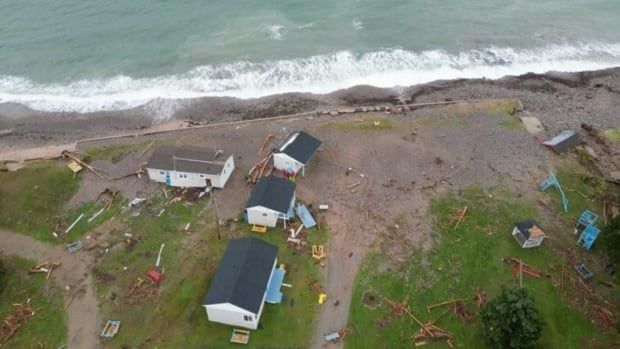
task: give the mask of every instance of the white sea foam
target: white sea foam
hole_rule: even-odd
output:
[[[357,18],[352,20],[351,24],[354,29],[358,31],[363,29],[363,22]]]
[[[382,87],[406,86],[440,79],[471,78],[485,77],[491,79],[531,72],[596,70],[620,65],[620,44],[598,44],[557,45],[534,49],[490,48],[453,54],[437,50],[418,52],[396,49],[359,54],[346,51],[297,59],[254,63],[243,61],[216,66],[207,65],[198,67],[183,74],[144,78],[135,78],[120,76],[97,80],[81,80],[66,84],[43,84],[34,82],[24,77],[0,76],[0,102],[14,102],[23,104],[35,109],[47,111],[72,111],[85,112],[126,109],[142,105],[154,100],[161,101],[209,96],[229,96],[248,98],[295,91],[300,92],[324,93],[360,84],[366,84]],[[171,114],[177,103],[149,103],[155,113]]]
[[[271,39],[276,40],[282,40],[284,36],[284,26],[280,25],[273,25],[266,28],[267,34]]]

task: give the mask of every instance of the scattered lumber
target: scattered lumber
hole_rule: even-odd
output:
[[[453,230],[456,230],[460,224],[464,219],[468,209],[468,207],[466,206],[462,208],[458,208],[454,209],[451,215],[452,221],[454,225]]]
[[[423,324],[421,329],[417,332],[411,336],[415,347],[420,346],[425,344],[430,341],[445,341],[451,349],[453,347],[454,335],[451,333],[429,322],[430,323]]]
[[[141,175],[145,173],[144,169],[141,166],[138,170],[112,178],[111,180],[114,181],[124,178],[129,177],[135,175],[136,175],[139,179]]]
[[[603,307],[596,305],[595,304],[596,312],[596,317],[600,324],[605,326],[610,327],[614,326],[615,322],[615,317],[613,313],[609,310]]]
[[[83,167],[87,168],[89,170],[101,179],[104,179],[104,176],[99,173],[95,168],[83,161],[78,157],[74,155],[70,152],[65,150],[61,154],[62,157],[65,157],[70,159],[74,161]]]
[[[154,144],[154,141],[151,141],[137,156],[138,159],[142,157]]]
[[[250,169],[246,178],[249,183],[254,184],[264,175],[266,176],[270,174],[273,169],[272,162],[270,161],[272,157],[272,153],[270,153],[258,162]]]
[[[453,303],[452,304],[452,309],[455,316],[456,316],[462,321],[466,324],[471,324],[474,320],[473,316],[466,307],[463,301],[457,301]]]
[[[25,324],[28,319],[34,315],[34,311],[29,304],[15,304],[15,309],[5,318],[0,326],[0,345],[4,344],[8,340]]]
[[[360,181],[355,182],[349,185],[347,185],[346,189],[347,187],[347,189],[351,189],[361,184],[362,183],[361,179]]]
[[[266,137],[259,150],[258,155],[260,156],[263,152],[265,147],[274,136],[270,131]]]
[[[36,273],[45,273],[46,275],[46,279],[50,279],[49,278],[54,269],[60,267],[62,263],[58,262],[58,263],[43,262],[38,264],[27,272],[31,274]]]
[[[431,305],[427,306],[427,311],[430,313],[432,309],[441,306],[446,305],[450,305],[456,302],[461,302],[465,300],[466,299],[449,299],[449,300],[436,304]]]
[[[156,282],[145,279],[138,277],[136,281],[130,286],[129,290],[126,294],[125,299],[126,304],[138,304],[155,300],[158,295],[158,285]]]
[[[549,273],[543,272],[537,270],[532,266],[524,263],[520,260],[516,258],[512,257],[507,257],[502,259],[504,263],[508,265],[513,267],[513,275],[518,275],[516,274],[522,273],[530,276],[535,278],[539,278],[542,276],[551,277]]]

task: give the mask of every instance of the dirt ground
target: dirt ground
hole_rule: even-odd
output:
[[[88,266],[93,262],[86,253],[78,252],[70,255],[60,246],[51,246],[24,235],[0,229],[0,238],[2,242],[2,249],[5,253],[13,254],[39,262],[61,262],[61,266],[54,270],[51,277],[64,292],[65,304],[67,304],[68,327],[67,348],[96,348],[98,344],[98,332],[102,321],[92,283],[92,279]]]
[[[323,144],[306,169],[306,175],[297,179],[298,198],[311,205],[329,204],[329,211],[322,213],[329,227],[330,237],[327,247],[326,290],[329,300],[321,309],[316,330],[312,340],[312,348],[318,348],[324,345],[323,335],[346,327],[355,275],[365,253],[369,247],[380,242],[380,248],[397,260],[408,255],[413,247],[429,248],[433,240],[430,219],[427,214],[429,199],[470,185],[487,186],[502,184],[524,196],[536,191],[536,183],[548,173],[553,155],[550,151],[540,146],[524,129],[505,126],[504,122],[512,116],[492,114],[473,108],[443,107],[419,110],[405,115],[361,114],[333,117],[328,116],[296,118],[196,130],[187,130],[143,138],[124,140],[109,140],[79,144],[77,150],[123,142],[140,142],[146,139],[161,140],[174,140],[178,143],[194,143],[222,149],[234,154],[237,167],[225,189],[216,192],[219,219],[237,218],[242,211],[251,189],[245,182],[245,175],[258,159],[258,150],[269,131],[277,138],[268,146],[273,147],[291,131],[303,129],[322,140]],[[80,190],[70,202],[71,206],[94,199],[100,191],[113,184],[128,199],[162,190],[146,178],[131,177],[107,183],[86,172]],[[132,153],[116,164],[100,161],[95,164],[115,176],[133,171],[151,155],[147,153],[140,160]],[[386,117],[396,121],[392,127],[359,127],[365,119],[379,120]]]

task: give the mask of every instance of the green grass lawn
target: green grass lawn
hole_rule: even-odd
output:
[[[612,128],[604,131],[604,135],[607,139],[616,144],[619,144],[620,146],[620,128]]]
[[[126,229],[121,231],[133,234],[140,241],[131,252],[121,242],[121,247],[109,253],[94,272],[97,292],[105,319],[117,319],[122,321],[121,330],[115,339],[105,343],[108,348],[137,347],[141,346],[167,348],[220,348],[228,346],[233,327],[208,322],[202,302],[219,261],[230,238],[249,236],[257,236],[275,244],[279,247],[278,260],[289,268],[284,282],[292,284],[294,288],[282,288],[286,300],[280,305],[266,305],[261,318],[261,329],[252,332],[248,348],[287,348],[307,346],[315,324],[315,315],[318,310],[317,295],[309,289],[307,275],[319,280],[320,271],[309,255],[295,253],[285,243],[280,229],[272,229],[264,235],[257,235],[250,232],[250,227],[242,222],[230,222],[231,226],[221,228],[221,241],[217,237],[213,215],[207,198],[202,199],[190,206],[180,203],[169,206],[161,217],[156,217],[163,206],[163,198],[155,198],[152,203],[142,208],[140,215],[134,218],[127,212],[120,213],[114,218],[122,221]],[[144,279],[146,271],[153,266],[161,243],[165,243],[162,258],[162,266],[165,270],[166,278],[161,284],[159,299],[139,304],[126,304],[124,299],[131,285],[139,277]],[[316,243],[326,241],[326,234],[311,231],[310,241]],[[187,222],[191,223],[188,234],[184,229]]]
[[[66,316],[62,294],[59,288],[50,280],[46,280],[45,274],[28,274],[28,270],[37,263],[35,262],[10,255],[2,267],[3,273],[0,277],[0,318],[4,319],[15,308],[12,304],[23,303],[30,299],[32,307],[35,311],[35,315],[29,318],[13,337],[0,347],[7,349],[57,348],[65,343],[67,333]]]
[[[396,122],[390,118],[382,117],[369,117],[362,120],[352,120],[331,122],[326,124],[323,126],[332,129],[342,131],[373,131],[388,130],[393,128],[396,126]]]
[[[346,348],[410,348],[413,344],[408,338],[419,329],[407,316],[395,320],[385,327],[378,326],[378,320],[389,311],[384,301],[379,308],[372,309],[362,304],[361,300],[364,290],[373,290],[382,296],[397,301],[408,298],[413,313],[424,321],[434,319],[442,312],[442,307],[427,314],[426,306],[444,301],[450,298],[465,298],[467,306],[477,318],[478,312],[471,300],[475,291],[479,288],[485,291],[490,299],[499,293],[503,285],[514,285],[518,282],[512,275],[512,269],[500,261],[502,257],[514,256],[541,270],[548,270],[550,265],[563,263],[559,256],[544,243],[541,247],[532,249],[521,249],[510,234],[515,221],[531,218],[540,219],[534,206],[517,198],[514,194],[501,190],[492,192],[493,197],[478,189],[463,191],[459,197],[446,197],[436,200],[432,205],[432,213],[436,220],[434,231],[437,235],[433,248],[427,253],[415,250],[402,269],[393,265],[378,251],[369,253],[357,275],[349,318],[355,332],[346,341]],[[579,312],[569,307],[550,280],[545,278],[536,279],[525,276],[523,283],[532,293],[544,320],[544,331],[535,348],[586,348],[596,339],[600,343],[605,337],[595,332],[591,323]],[[456,346],[460,348],[485,348],[484,343],[478,331],[479,322],[467,326],[450,313],[436,323],[456,336]],[[468,206],[469,210],[464,222],[454,231],[450,216],[454,208]],[[426,348],[447,348],[445,343],[430,343]],[[556,271],[551,274],[558,278],[560,272]],[[538,221],[544,228],[546,223]]]
[[[79,186],[79,175],[73,179],[73,174],[65,165],[52,161],[40,161],[32,164],[16,172],[0,172],[0,226],[8,228],[44,241],[53,242],[57,241],[52,234],[57,219],[62,216],[62,209],[65,202],[71,198]]]

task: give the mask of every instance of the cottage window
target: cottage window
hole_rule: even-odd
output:
[[[269,215],[267,213],[263,213],[262,215],[263,217],[267,217]]]
[[[243,316],[244,321],[248,322],[252,322],[253,320],[252,316],[244,315]]]
[[[184,173],[179,173],[179,178],[183,179],[187,179],[188,177],[188,175]]]
[[[165,172],[163,171],[158,172],[161,174],[159,175],[165,175]]]
[[[205,178],[205,175],[201,174],[200,173],[200,178]]]

